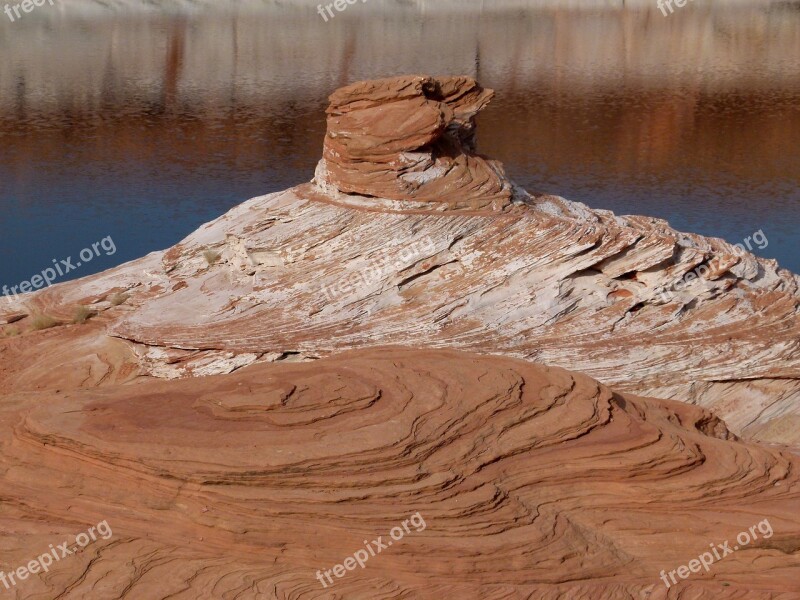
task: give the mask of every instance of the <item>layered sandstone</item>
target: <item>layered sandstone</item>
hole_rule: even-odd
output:
[[[323,159],[314,182],[245,202],[169,249],[93,277],[57,286],[8,305],[9,314],[43,312],[68,319],[76,305],[88,305],[103,314],[89,329],[64,328],[22,336],[3,343],[0,376],[10,389],[33,389],[53,380],[73,387],[123,381],[140,373],[167,378],[228,372],[257,361],[312,360],[346,349],[392,344],[458,348],[516,357],[577,370],[628,392],[692,402],[713,409],[737,434],[774,442],[800,444],[800,278],[774,263],[739,251],[728,242],[673,230],[665,221],[641,216],[619,216],[558,197],[529,195],[504,177],[501,167],[475,153],[474,116],[492,95],[468,77],[438,78],[415,76],[350,85],[332,95]],[[67,374],[41,369],[42,364],[65,361],[72,366]],[[132,296],[123,306],[112,306],[107,299],[120,290]],[[29,318],[13,325],[25,332]]]
[[[209,598],[273,599],[336,598],[359,600],[414,598],[523,599],[796,599],[800,541],[800,459],[791,453],[736,440],[716,417],[698,407],[616,393],[586,376],[517,360],[447,351],[374,348],[307,363],[257,364],[228,375],[68,391],[6,394],[0,407],[2,521],[2,566],[7,572],[93,524],[106,520],[114,533],[55,563],[48,573],[19,582],[14,591],[22,598],[102,599]],[[315,574],[337,565],[379,536],[388,543],[391,530],[417,512],[424,522],[358,567],[324,588]],[[757,539],[668,589],[659,576],[728,541],[762,523]]]
[[[800,278],[721,240],[681,233],[655,218],[616,215],[557,197],[529,195],[507,179],[500,166],[476,153],[474,117],[492,95],[469,78],[419,77],[357,83],[332,95],[323,160],[312,183],[243,203],[171,248],[103,273],[6,302],[0,312],[0,420],[1,570],[7,573],[90,525],[106,520],[114,532],[17,585],[11,592],[25,598],[236,598],[249,599],[364,598],[795,600],[800,559],[800,461],[797,447],[742,441],[737,435],[797,446],[800,417]],[[426,524],[325,589],[316,577],[417,513]],[[701,572],[668,587],[659,577],[765,522],[770,530]],[[85,324],[70,323],[76,305],[98,313]],[[36,331],[36,314],[54,317],[55,327]],[[674,294],[673,285],[691,272],[700,273]],[[576,370],[615,384],[618,392]]]
[[[359,195],[395,201],[397,207],[411,208],[440,206],[444,209],[473,208],[503,209],[511,202],[512,191],[500,165],[476,154],[475,116],[489,103],[495,92],[483,88],[469,77],[438,78],[415,76],[362,82],[340,89],[331,96],[323,155],[317,170],[316,182],[330,192]]]

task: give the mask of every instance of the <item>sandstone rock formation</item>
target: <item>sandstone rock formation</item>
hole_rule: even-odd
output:
[[[362,82],[340,89],[331,96],[323,157],[317,169],[316,181],[329,191],[398,201],[396,206],[410,208],[417,206],[429,209],[439,205],[443,208],[505,208],[512,198],[511,186],[499,164],[476,155],[475,116],[488,104],[494,93],[479,86],[473,79],[466,77],[435,78],[416,76]]]
[[[173,247],[99,275],[53,287],[8,306],[8,314],[44,312],[67,319],[79,303],[105,312],[99,324],[66,345],[59,330],[7,341],[2,348],[4,381],[14,389],[29,389],[57,377],[74,386],[125,380],[139,372],[167,378],[228,372],[259,360],[311,360],[346,349],[392,344],[458,348],[517,357],[584,372],[623,391],[691,402],[713,409],[738,434],[767,441],[800,444],[800,277],[721,240],[676,231],[661,219],[618,215],[553,196],[532,196],[507,181],[500,167],[474,154],[473,116],[492,95],[468,78],[406,77],[351,85],[333,95],[323,160],[314,182],[242,203]],[[67,359],[72,372],[56,376],[40,364]],[[120,290],[132,294],[125,306],[111,306],[107,299]],[[211,265],[203,256],[209,248],[222,256]],[[421,160],[408,162],[409,152]]]
[[[338,598],[354,600],[414,598],[523,599],[796,599],[800,558],[800,458],[790,453],[736,440],[716,417],[699,407],[614,393],[586,376],[516,360],[451,352],[376,347],[304,364],[257,364],[228,375],[79,390],[9,394],[0,403],[3,514],[2,567],[7,572],[95,523],[106,521],[114,533],[53,564],[47,575],[30,577],[13,588],[20,598],[104,599],[219,598],[263,599]],[[425,522],[324,589],[315,573],[332,568],[379,536],[390,542],[390,531],[417,512]],[[667,589],[660,572],[675,570],[717,544],[735,544],[737,534],[765,521],[769,526],[747,545]]]
[[[352,85],[332,95],[323,160],[312,183],[245,202],[174,246],[109,271],[6,302],[0,310],[0,490],[4,527],[0,571],[9,572],[89,525],[106,519],[116,535],[95,542],[12,589],[23,598],[269,598],[692,599],[796,600],[800,541],[800,341],[798,277],[721,240],[677,232],[658,219],[615,215],[556,197],[529,195],[506,179],[500,166],[475,154],[474,116],[492,95],[468,78],[406,77]],[[419,511],[427,524],[326,588],[315,578]],[[767,519],[772,532],[668,588],[659,577]],[[69,323],[76,306],[89,306],[98,315],[84,324]],[[34,331],[36,314],[53,316],[56,327]],[[615,392],[587,376],[555,367],[588,373],[623,390]],[[733,433],[775,444],[740,441]]]

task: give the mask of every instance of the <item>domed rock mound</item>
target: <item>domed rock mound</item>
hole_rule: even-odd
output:
[[[71,391],[6,396],[1,412],[0,447],[5,472],[0,484],[3,501],[3,568],[17,567],[95,523],[105,521],[113,533],[55,562],[47,572],[16,583],[20,597],[78,599],[230,598],[263,599],[577,599],[795,600],[800,544],[800,459],[787,452],[738,441],[707,411],[680,403],[617,394],[586,376],[511,359],[442,351],[377,348],[307,363],[258,364],[228,375]],[[679,569],[702,555],[708,569]]]
[[[509,183],[499,165],[475,154],[474,117],[492,95],[469,78],[408,77],[354,84],[332,94],[323,159],[314,182],[242,203],[173,247],[98,275],[46,289],[11,304],[0,322],[39,312],[68,322],[77,304],[101,314],[85,327],[67,326],[0,341],[0,381],[6,390],[102,386],[144,374],[165,378],[225,373],[259,361],[312,360],[344,350],[392,344],[458,348],[522,358],[586,373],[622,391],[692,402],[714,410],[736,434],[755,439],[800,445],[800,277],[725,241],[677,231],[661,220],[642,216],[619,216],[554,196],[531,196]],[[130,298],[119,306],[110,300],[123,291]],[[27,317],[10,327],[30,329]]]

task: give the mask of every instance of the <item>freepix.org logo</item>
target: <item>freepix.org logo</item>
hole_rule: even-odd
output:
[[[30,575],[42,572],[47,573],[51,565],[75,553],[79,548],[83,548],[100,538],[106,540],[111,538],[113,534],[112,530],[107,521],[104,520],[96,525],[88,528],[87,532],[81,532],[75,536],[74,544],[71,548],[69,542],[65,541],[58,545],[50,544],[48,550],[26,564],[6,573],[0,570],[0,581],[4,586],[8,591],[19,582],[27,579]]]
[[[110,256],[116,253],[117,249],[112,237],[108,236],[80,251],[78,256],[80,260],[74,262],[72,256],[60,260],[52,259],[53,265],[44,269],[38,274],[14,286],[2,285],[2,295],[9,299],[17,297],[19,293],[28,293],[44,287],[48,287],[59,278],[64,276],[101,255],[101,249],[105,252],[105,256]]]
[[[10,5],[5,3],[4,11],[12,23],[21,18],[23,14],[32,12],[34,8],[43,6],[46,3],[52,6],[54,5],[54,0],[24,0],[19,4]]]

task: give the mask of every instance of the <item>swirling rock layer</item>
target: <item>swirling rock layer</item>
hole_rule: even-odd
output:
[[[21,598],[84,598],[397,599],[401,598],[548,599],[692,598],[796,599],[800,555],[800,459],[780,450],[737,441],[710,412],[684,404],[617,394],[586,376],[506,358],[492,358],[455,352],[376,348],[309,363],[258,364],[228,375],[63,392],[24,393],[5,396],[0,415],[2,521],[3,569],[26,563],[48,546],[105,519],[115,534],[55,564],[47,575],[22,581],[16,588]],[[669,589],[659,580],[660,570],[672,570],[767,518],[774,531]],[[331,568],[380,535],[387,542],[390,531],[418,511],[425,523],[324,589],[315,572]]]
[[[470,77],[437,78],[417,76],[362,82],[340,89],[331,96],[323,156],[317,170],[316,182],[330,191],[400,201],[407,207],[415,202],[439,204],[444,210],[491,207],[499,209],[509,204],[512,196],[511,186],[499,164],[477,155],[474,118],[490,101],[495,92],[481,87]]]
[[[80,329],[86,355],[76,343],[70,350],[70,362],[82,361],[81,372],[114,362],[97,351],[110,342],[107,332],[129,343],[130,362],[143,371],[163,378],[226,372],[254,361],[292,357],[311,360],[343,349],[392,344],[453,347],[525,358],[586,373],[626,391],[693,402],[714,409],[736,433],[776,442],[800,444],[800,338],[798,278],[769,261],[737,253],[727,242],[675,231],[662,221],[640,217],[619,217],[556,198],[540,198],[506,212],[449,213],[381,210],[337,203],[310,185],[244,203],[172,249],[87,280],[51,288],[28,301],[27,309],[68,317],[76,304],[89,304],[103,311],[92,337]],[[4,351],[9,380],[21,385],[50,375],[22,357],[34,353],[38,365],[53,351],[63,356],[70,343],[53,330],[9,341]],[[679,293],[659,294],[702,264],[715,266],[712,274],[694,279]],[[124,306],[108,308],[107,297],[117,289],[128,289],[132,296]],[[203,256],[209,247],[221,254],[211,266]]]
[[[67,319],[80,303],[102,313],[92,330],[35,333],[0,343],[0,378],[12,389],[36,389],[50,379],[81,387],[124,380],[141,373],[168,378],[229,372],[256,361],[316,359],[342,350],[392,344],[458,348],[522,358],[583,372],[624,391],[691,402],[713,409],[738,434],[767,441],[800,445],[800,279],[771,260],[763,260],[724,241],[676,231],[660,219],[617,215],[553,196],[531,196],[506,181],[499,166],[475,154],[474,117],[492,95],[469,78],[403,77],[351,85],[332,95],[324,157],[313,183],[245,202],[169,249],[85,280],[58,285],[9,306],[0,323],[39,311]],[[63,374],[40,365],[67,360],[73,368]],[[122,307],[108,301],[120,290],[132,296]],[[27,318],[3,329],[29,327]]]
[[[0,311],[0,466],[1,570],[7,573],[91,524],[106,520],[115,532],[11,590],[22,598],[382,599],[434,598],[559,600],[720,599],[797,600],[800,506],[797,449],[777,444],[800,445],[800,278],[718,239],[677,232],[658,219],[616,215],[552,196],[532,196],[508,183],[499,166],[475,154],[474,117],[492,95],[468,78],[408,77],[353,85],[332,95],[323,160],[312,183],[243,203],[172,248],[94,276],[10,301]],[[325,589],[316,577],[417,513],[427,524]],[[666,587],[659,576],[767,521],[772,531],[685,580]],[[77,305],[97,314],[84,324],[71,323]],[[620,390],[617,394],[590,377],[533,362],[585,372]],[[776,443],[741,442],[734,434]]]

